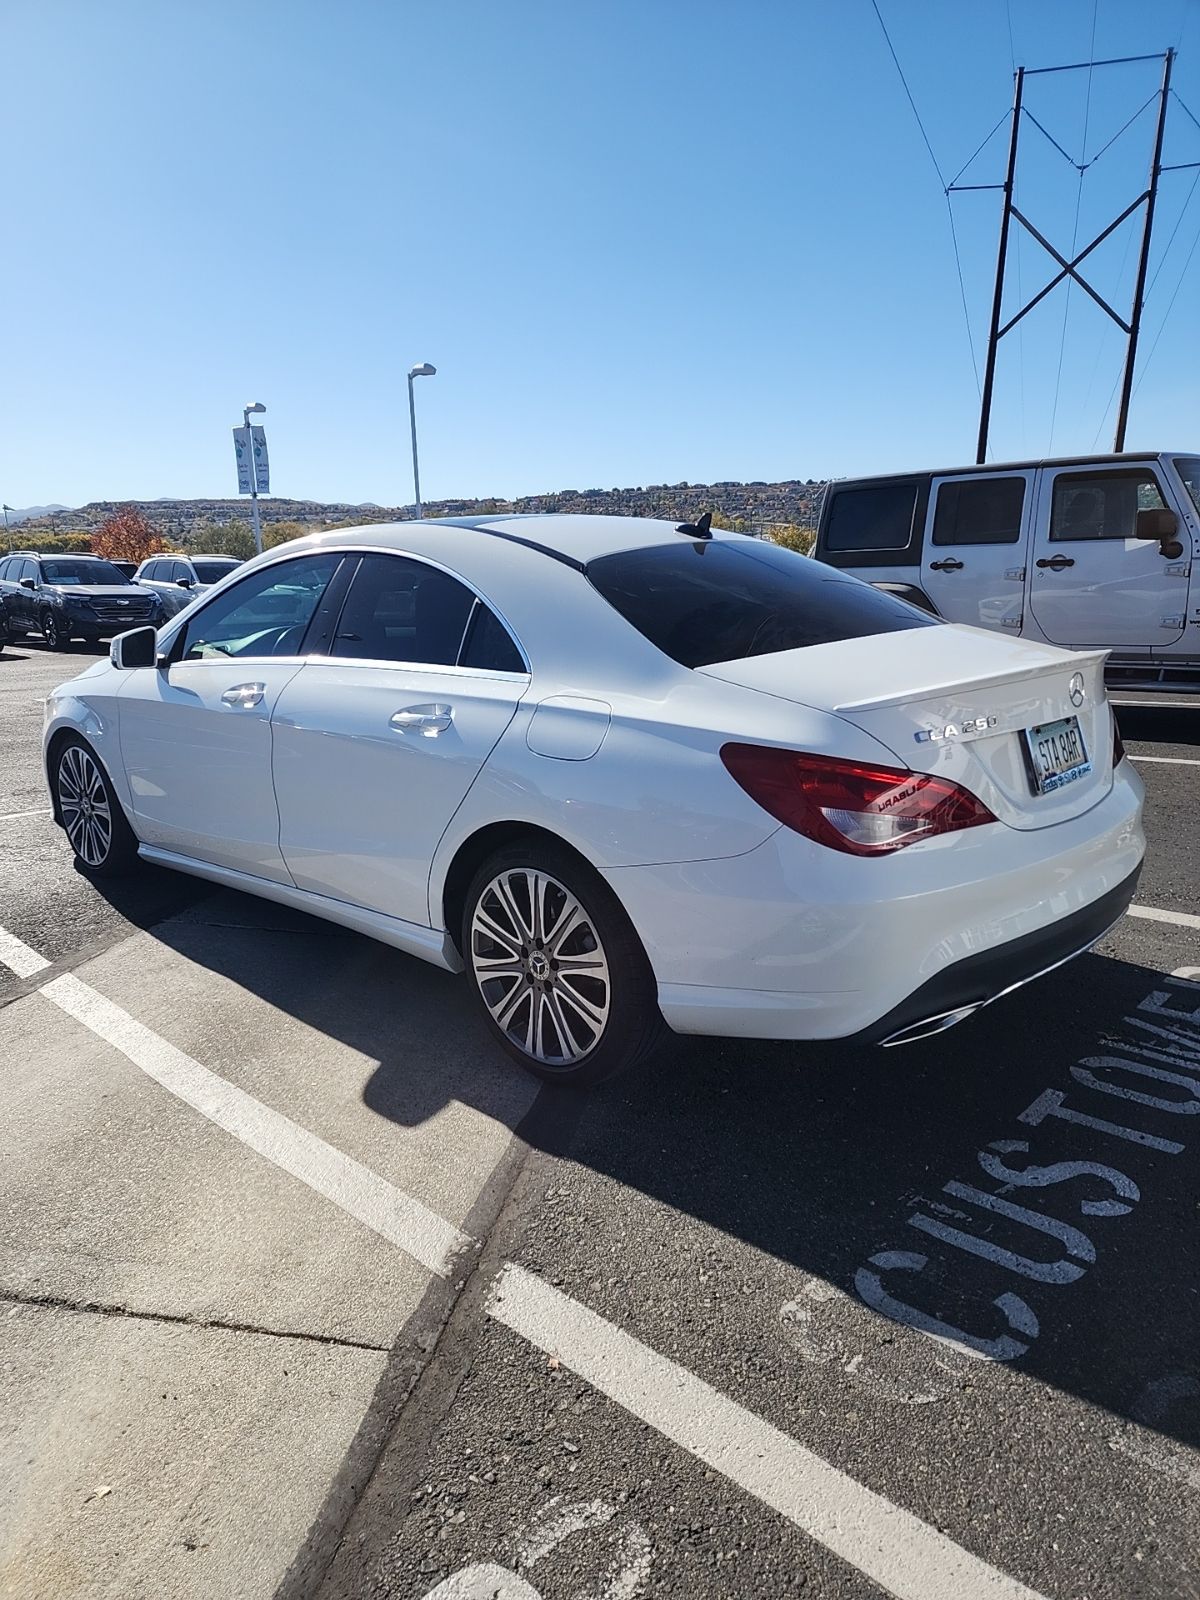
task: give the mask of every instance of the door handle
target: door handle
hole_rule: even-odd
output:
[[[450,728],[453,720],[453,709],[448,705],[429,705],[405,708],[393,714],[389,720],[390,727],[397,732],[417,731],[425,736],[432,737]]]
[[[1076,564],[1073,558],[1067,558],[1061,554],[1049,559],[1037,559],[1036,566],[1041,569],[1047,569],[1055,571],[1061,571]]]
[[[221,697],[223,703],[232,707],[244,709],[251,709],[260,705],[265,693],[265,684],[258,682],[252,682],[234,686],[224,692]]]
[[[939,571],[949,571],[960,570],[964,567],[964,563],[957,559],[952,557],[930,563],[930,570]]]

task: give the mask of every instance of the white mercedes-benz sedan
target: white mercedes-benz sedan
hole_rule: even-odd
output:
[[[325,917],[465,976],[495,1038],[519,1062],[545,1079],[592,1084],[647,1055],[662,1031],[775,1039],[900,1043],[938,1031],[1092,946],[1130,904],[1142,861],[1141,785],[1122,749],[1103,687],[1103,652],[1072,653],[937,620],[843,572],[750,537],[642,519],[553,515],[428,521],[343,529],[283,545],[242,566],[165,627],[124,633],[104,660],[56,690],[46,705],[45,760],[55,815],[87,874],[113,874],[142,858]]]

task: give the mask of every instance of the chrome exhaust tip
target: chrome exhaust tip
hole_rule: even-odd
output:
[[[939,1034],[974,1015],[986,1002],[980,1001],[954,1010],[934,1015],[907,1026],[882,1040],[881,1047],[888,1048],[911,1043]]]

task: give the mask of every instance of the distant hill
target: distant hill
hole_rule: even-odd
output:
[[[11,527],[29,520],[48,517],[61,512],[67,511],[71,508],[56,504],[41,506],[36,506],[24,508],[10,508],[7,512],[7,521]]]
[[[458,499],[426,502],[422,508],[426,517],[551,512],[641,516],[690,521],[708,509],[721,520],[743,524],[749,531],[764,532],[782,524],[814,525],[825,483],[811,479],[769,483],[724,481],[712,484],[679,483],[608,489],[570,489],[514,499]],[[194,530],[249,520],[249,502],[244,497],[213,499],[93,502],[75,509],[53,506],[8,513],[12,525],[22,518],[22,538],[32,542],[37,535],[95,531],[120,505],[135,505],[170,544],[186,544]],[[385,507],[367,503],[331,503],[273,497],[259,502],[263,527],[276,523],[322,526],[398,520],[413,516],[412,505]]]

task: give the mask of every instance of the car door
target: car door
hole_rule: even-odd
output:
[[[950,476],[933,480],[927,517],[922,586],[942,616],[948,620],[1018,634],[1022,625],[1028,535],[1029,475],[1021,471]]]
[[[38,626],[36,601],[37,597],[36,586],[40,583],[40,570],[36,560],[26,558],[19,565],[19,569],[15,574],[17,585],[15,592],[15,606],[18,623],[21,628],[31,630]],[[35,587],[31,589],[25,586],[24,580],[31,580]]]
[[[1047,640],[1058,645],[1160,648],[1180,638],[1186,625],[1188,561],[1165,554],[1159,538],[1138,537],[1138,512],[1174,508],[1154,464],[1119,464],[1043,469],[1033,544],[1030,595],[1032,617]]]
[[[273,758],[282,854],[297,886],[428,927],[428,886],[431,861],[442,834],[513,715],[529,681],[526,663],[501,622],[465,584],[430,563],[405,556],[367,553],[356,568],[327,656],[312,656],[282,690],[273,714]]]
[[[195,859],[286,884],[290,880],[280,852],[271,766],[271,715],[281,691],[302,667],[305,637],[320,612],[342,558],[336,552],[299,556],[265,566],[200,608],[164,643],[165,665],[132,670],[119,694],[119,734],[123,763],[132,798],[134,830],[143,842]]]

